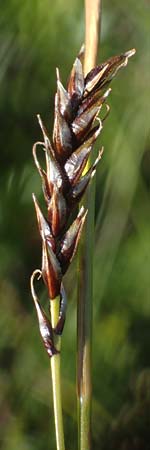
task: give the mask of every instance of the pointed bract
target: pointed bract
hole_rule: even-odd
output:
[[[46,148],[50,148],[51,146],[50,140],[47,130],[42,121],[40,114],[37,115],[37,116],[39,124],[43,134],[45,146]]]
[[[93,131],[89,137],[81,146],[77,148],[68,159],[65,165],[65,170],[72,185],[74,185],[79,179],[85,167],[90,153],[93,145],[100,133],[102,129],[102,123],[99,119],[99,123],[98,125]]]
[[[82,45],[77,56],[77,57],[80,61],[82,65],[83,68],[84,62],[85,50],[85,46],[83,43]]]
[[[112,57],[108,59],[105,63],[103,63],[90,71],[87,75],[85,79],[85,94],[86,96],[87,92],[92,92],[93,90],[100,89],[104,88],[114,77],[120,69],[121,68],[126,66],[128,62],[128,58],[135,54],[135,49],[131,50],[118,56]]]
[[[56,159],[54,155],[48,150],[45,151],[46,161],[46,180],[49,192],[52,197],[54,186],[56,187],[58,191],[64,193],[69,189],[70,185],[68,177],[64,168]]]
[[[68,94],[69,92],[71,99],[72,97],[75,99],[80,99],[82,96],[84,88],[84,80],[82,64],[79,58],[76,58],[71,73],[68,85]]]
[[[58,106],[59,110],[63,117],[67,120],[71,120],[72,115],[72,111],[70,97],[69,93],[66,91],[62,84],[60,80],[58,68],[56,72],[57,76],[57,96]]]
[[[67,159],[70,155],[72,151],[72,136],[71,131],[68,124],[66,120],[61,114],[58,108],[58,102],[57,95],[56,93],[55,100],[55,119],[54,123],[53,140],[55,154],[57,159],[61,161],[63,161]]]
[[[105,74],[107,69],[108,69],[109,65],[108,63],[104,63],[90,71],[87,75],[85,79],[85,83],[84,96],[85,97],[90,93],[95,90],[95,91],[98,90],[99,85]]]
[[[78,142],[79,141],[85,139],[85,137],[89,130],[92,125],[93,122],[98,114],[100,110],[100,106],[93,106],[88,109],[75,118],[75,119],[72,124],[72,130]]]
[[[42,239],[42,240],[46,239],[49,243],[54,252],[55,249],[55,241],[53,236],[51,230],[50,226],[48,222],[45,218],[40,208],[36,198],[35,194],[32,195],[35,207],[37,218],[39,229]]]
[[[88,95],[79,107],[77,116],[80,116],[80,114],[95,106],[103,107],[102,106],[104,102],[105,102],[109,95],[111,91],[111,88],[110,88],[102,95],[99,94],[101,93],[97,90],[93,93]]]
[[[59,235],[59,234],[62,230],[65,224],[67,216],[67,211],[68,211],[67,207],[66,200],[62,193],[58,190],[56,186],[54,186],[53,193],[51,200],[48,206],[48,219],[50,223],[52,231],[52,232],[55,237]]]
[[[49,187],[47,182],[47,178],[45,170],[42,169],[37,157],[37,146],[45,145],[44,143],[40,142],[36,142],[33,146],[33,151],[32,149],[34,161],[40,175],[42,180],[42,184],[44,196],[47,203],[50,199],[50,192]],[[44,148],[41,150],[47,151]]]
[[[51,357],[55,354],[60,353],[56,349],[54,345],[53,336],[53,332],[51,324],[39,302],[38,298],[35,292],[34,285],[34,278],[37,273],[41,273],[39,272],[41,271],[38,270],[34,271],[31,277],[31,291],[35,306],[36,309],[39,326],[39,328],[43,343],[46,349],[48,356]]]
[[[47,182],[49,189],[50,195],[52,196],[54,188],[54,186],[56,186],[58,190],[63,190],[63,182],[65,185],[64,174],[63,176],[61,167],[57,161],[52,153],[48,150],[47,149],[45,153],[46,159],[46,168]]]
[[[103,147],[99,152],[98,156],[93,164],[88,171],[73,187],[70,193],[69,192],[68,200],[70,203],[71,204],[75,204],[80,201],[91,179],[95,174],[96,168],[96,166],[100,160],[103,153]]]
[[[76,251],[77,247],[80,237],[87,213],[87,211],[85,212],[83,207],[82,206],[77,217],[72,224],[65,234],[61,242],[61,247],[60,252],[58,256],[62,269],[63,274],[65,273]]]
[[[65,169],[68,175],[70,182],[71,180],[71,185],[74,185],[79,179],[85,167],[90,153],[93,145],[87,146],[84,144],[76,150],[71,156],[68,160],[65,165]]]
[[[33,145],[32,151],[35,164],[42,179],[44,178],[45,180],[45,175],[46,175],[45,171],[42,169],[37,157],[37,148],[39,145],[41,149],[41,146],[44,146],[44,142],[39,141],[37,142]]]
[[[42,253],[42,273],[43,279],[48,289],[49,296],[52,301],[56,296],[58,296],[60,292],[61,281],[62,279],[62,274],[60,264],[47,240],[43,240]]]

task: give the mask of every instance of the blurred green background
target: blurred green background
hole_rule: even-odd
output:
[[[103,4],[101,40],[98,62],[136,46],[137,52],[135,56],[112,84],[113,89],[110,100],[111,112],[100,138],[99,145],[105,145],[105,152],[97,171],[96,210],[96,224],[94,274],[93,398],[93,450],[146,450],[150,449],[150,236],[150,143],[149,134],[150,112],[150,9],[149,0],[134,1],[104,0]],[[0,441],[2,450],[55,450],[55,443],[52,398],[48,359],[41,342],[29,286],[29,278],[32,270],[41,265],[41,248],[31,195],[34,191],[42,202],[41,183],[32,159],[32,144],[42,136],[35,116],[39,112],[47,125],[52,131],[54,98],[56,86],[55,69],[58,65],[65,85],[74,59],[84,39],[84,5],[82,0],[6,0],[1,4],[0,25],[0,132],[1,153],[0,202],[0,356],[1,360],[0,377]],[[62,382],[65,430],[67,446],[70,450],[77,450],[76,398],[75,393],[76,339],[76,292],[71,289],[76,287],[75,260],[67,275],[65,284],[69,300],[67,319],[63,338],[62,361]],[[41,294],[45,302],[46,296],[44,287]]]

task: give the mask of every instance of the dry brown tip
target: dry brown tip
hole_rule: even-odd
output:
[[[125,56],[128,58],[132,57],[136,52],[136,49],[134,48],[124,53],[124,57]]]

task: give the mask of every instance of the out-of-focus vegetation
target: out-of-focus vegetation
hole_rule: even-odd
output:
[[[149,31],[150,25],[150,9],[148,0],[123,2],[106,0],[103,4],[101,44],[98,61],[136,46],[137,54],[114,82],[111,97],[111,113],[105,125],[99,144],[105,144],[105,153],[98,169],[96,199],[96,237],[94,271],[94,321],[93,352],[93,428],[94,450],[147,450],[150,445],[150,239],[150,148],[149,133],[150,101],[149,89],[150,75]],[[65,84],[72,64],[84,38],[84,6],[82,1],[57,0],[53,2],[49,0],[5,0],[1,6],[0,25],[0,132],[1,154],[0,199],[0,335],[0,354],[1,358],[0,379],[0,440],[2,450],[54,450],[55,446],[52,400],[48,358],[43,350],[38,331],[36,317],[29,289],[29,279],[32,269],[40,266],[41,251],[36,221],[30,193],[35,192],[42,202],[40,181],[32,160],[32,144],[41,137],[35,114],[40,113],[52,131],[54,93],[56,88],[55,67],[59,67]],[[75,371],[76,359],[76,307],[75,292],[76,280],[75,261],[65,281],[69,302],[66,326],[64,331],[62,357],[62,383],[66,440],[70,450],[77,449],[76,429]],[[44,288],[41,294],[46,302],[46,294]]]

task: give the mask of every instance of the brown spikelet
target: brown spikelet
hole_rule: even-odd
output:
[[[41,276],[41,271],[39,270],[35,270],[32,275],[31,278],[31,291],[35,306],[39,325],[39,328],[42,340],[47,352],[49,357],[53,356],[53,355],[58,353],[58,352],[54,345],[53,335],[53,331],[51,325],[51,324],[39,302],[38,298],[35,292],[34,285],[34,279],[37,274]]]
[[[39,229],[42,241],[42,277],[47,287],[50,300],[53,300],[56,296],[60,295],[60,315],[59,320],[54,332],[61,334],[65,319],[66,300],[62,283],[62,279],[75,253],[84,223],[87,212],[82,208],[72,223],[72,210],[80,201],[91,179],[95,173],[97,164],[102,157],[103,148],[99,153],[94,163],[84,175],[83,174],[88,158],[92,150],[93,146],[103,127],[103,123],[110,110],[107,100],[111,90],[108,86],[113,78],[121,68],[126,66],[130,57],[136,53],[134,49],[118,56],[113,57],[90,71],[84,79],[83,70],[83,48],[75,61],[69,78],[67,90],[63,87],[58,70],[56,71],[57,77],[57,91],[55,97],[55,102],[53,136],[51,141],[48,133],[39,115],[38,120],[43,136],[43,142],[39,141],[33,146],[33,155],[35,163],[42,180],[43,189],[47,212],[45,218],[34,195],[33,198],[35,206]],[[45,155],[45,168],[43,169],[38,161],[37,152],[37,148],[40,144]],[[98,117],[101,112],[104,104],[107,112],[102,114],[103,119]],[[36,308],[41,317],[42,312],[37,301],[35,304]],[[48,341],[52,336],[52,332],[49,325]],[[49,351],[49,356],[54,351],[52,339],[52,350]],[[42,320],[46,320],[44,314]]]

